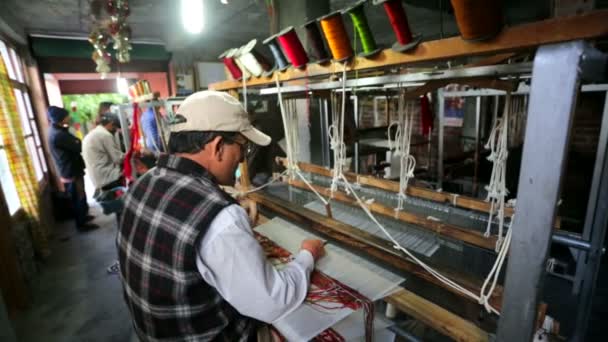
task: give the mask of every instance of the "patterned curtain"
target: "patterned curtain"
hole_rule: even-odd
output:
[[[39,200],[39,193],[38,184],[35,176],[33,164],[27,151],[21,123],[14,94],[4,61],[0,57],[0,134],[9,163],[9,168],[14,179],[16,188],[21,202],[21,205],[26,214],[29,221],[35,249],[40,256],[47,256],[50,252],[48,245],[48,236],[49,232],[47,227],[42,227],[40,223]]]

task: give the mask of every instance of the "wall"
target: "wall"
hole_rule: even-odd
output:
[[[99,80],[59,80],[58,84],[62,95],[73,94],[84,94],[107,93],[116,93],[116,79],[107,79],[103,80]]]
[[[11,322],[9,319],[5,304],[2,296],[0,293],[0,340],[7,342],[16,342],[16,337]]]
[[[44,79],[47,96],[48,104],[54,106],[63,107],[59,82],[52,74],[44,74]]]
[[[58,80],[58,86],[61,94],[85,94],[108,93],[114,93],[118,92],[116,84],[116,78],[119,74],[113,73],[108,75],[107,79],[100,79],[98,74],[73,74],[69,73],[67,74],[52,74],[53,78]],[[161,97],[169,97],[169,89],[167,73],[163,72],[150,72],[148,73],[126,73],[121,76],[133,82],[144,79],[149,81],[151,86],[152,90],[160,92]],[[50,87],[56,87],[53,83]]]
[[[593,171],[597,150],[605,96],[603,92],[583,93],[579,95],[571,130],[570,145],[561,195],[562,203],[559,213],[580,220],[568,229],[578,231],[582,230],[582,221],[585,215],[593,175]]]
[[[152,91],[156,92],[156,91],[160,92],[161,98],[165,98],[170,96],[168,80],[167,73],[163,72],[154,72],[150,73],[138,73],[138,80],[146,79],[150,84]]]
[[[11,233],[12,221],[2,191],[0,191],[0,284],[0,293],[6,301],[6,306],[9,313],[25,308],[27,301],[25,284],[20,270],[18,264],[14,242]]]
[[[596,92],[592,93],[584,93],[579,96],[571,133],[571,145],[570,150],[583,156],[589,158],[594,158],[598,143],[605,95],[601,92]]]

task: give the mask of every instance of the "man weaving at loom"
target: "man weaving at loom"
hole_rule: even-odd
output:
[[[300,306],[306,297],[314,262],[324,254],[323,243],[319,240],[307,239],[302,242],[301,249],[285,267],[278,270],[266,258],[251,229],[246,211],[218,185],[233,185],[236,167],[245,157],[248,142],[268,146],[270,138],[251,126],[244,109],[236,99],[225,93],[209,91],[202,91],[189,96],[178,109],[170,137],[168,154],[160,157],[157,167],[146,173],[133,184],[126,196],[124,210],[117,239],[121,277],[125,297],[137,336],[143,341],[209,341],[213,340],[244,341],[256,340],[257,321],[272,323],[286,316]]]

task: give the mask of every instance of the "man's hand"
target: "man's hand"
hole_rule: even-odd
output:
[[[301,245],[301,249],[309,251],[312,255],[315,262],[325,255],[324,242],[320,240],[316,239],[308,239],[303,241]]]

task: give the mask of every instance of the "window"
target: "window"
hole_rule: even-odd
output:
[[[6,152],[3,147],[3,143],[0,141],[0,162],[0,180],[1,186],[5,199],[7,203],[10,215],[12,215],[21,207],[19,198],[13,177],[10,171],[7,157]]]
[[[7,46],[4,42],[0,41],[0,51],[3,59],[6,65],[9,77],[13,82],[13,89],[21,121],[25,141],[27,149],[31,158],[36,176],[39,181],[44,177],[44,173],[48,171],[36,122],[34,116],[27,86],[25,82],[23,64],[21,59],[13,48]]]
[[[23,63],[20,57],[14,49],[0,40],[0,55],[6,66],[8,74],[16,101],[17,110],[19,114],[23,132],[25,145],[31,158],[35,174],[38,180],[42,180],[47,169],[45,157],[42,148],[38,129],[32,108],[25,77],[25,71]],[[10,171],[9,164],[6,152],[4,148],[4,142],[0,135],[0,176],[1,188],[8,206],[11,215],[18,211],[21,205],[18,193],[15,185],[14,178]]]

